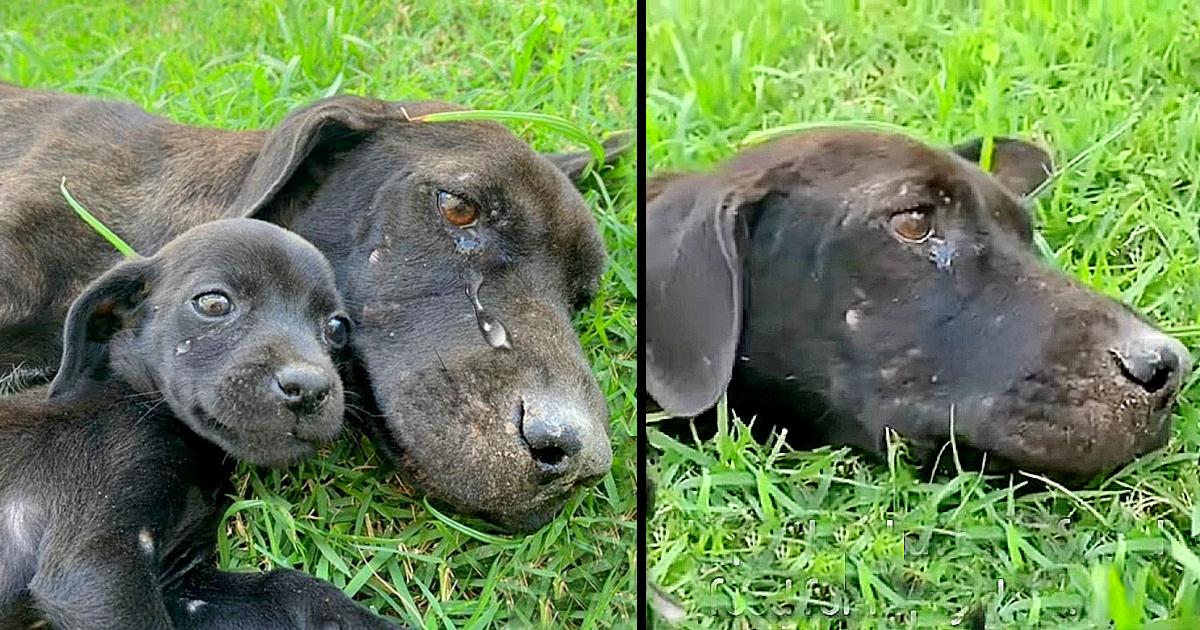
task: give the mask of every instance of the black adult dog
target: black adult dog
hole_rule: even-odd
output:
[[[1001,469],[1014,466],[1070,479],[1104,472],[1162,444],[1169,438],[1171,405],[1191,366],[1187,350],[1130,310],[1051,269],[1034,252],[1032,219],[1021,199],[1046,179],[1051,161],[1042,149],[1015,139],[997,139],[990,176],[978,167],[980,140],[943,151],[902,136],[862,131],[817,129],[744,152],[712,174],[667,175],[650,184],[647,214],[647,389],[665,410],[677,416],[695,415],[711,406],[728,386],[730,404],[742,415],[785,425],[814,443],[847,444],[882,453],[888,426],[928,456],[954,433],[958,443],[984,451]]]
[[[348,96],[329,98],[292,112],[274,130],[237,132],[178,125],[130,105],[0,85],[0,366],[51,367],[58,356],[58,331],[72,296],[116,258],[112,249],[72,216],[59,190],[62,177],[71,193],[142,253],[151,253],[187,228],[219,218],[254,217],[285,226],[317,245],[329,258],[357,329],[350,389],[365,412],[365,429],[415,486],[463,513],[479,514],[514,530],[532,530],[552,518],[573,490],[606,474],[611,462],[607,408],[572,327],[571,311],[592,299],[606,256],[595,221],[571,181],[588,162],[576,154],[539,155],[499,124],[480,122],[419,122],[420,115],[457,108],[437,102],[400,103]]]
[[[233,456],[256,464],[285,464],[311,454],[318,443],[333,439],[342,427],[342,385],[330,355],[348,343],[349,325],[328,263],[315,248],[298,237],[266,222],[241,219],[207,223],[173,240],[152,257],[120,263],[91,284],[72,305],[65,325],[62,364],[48,391],[32,390],[0,401],[0,627],[8,628],[37,617],[62,630],[185,628],[394,628],[322,581],[288,569],[262,574],[232,574],[216,570],[214,536],[232,488]]]

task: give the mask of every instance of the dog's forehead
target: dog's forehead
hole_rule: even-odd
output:
[[[962,166],[949,152],[935,148],[904,135],[862,130],[832,129],[820,129],[787,137],[744,152],[729,163],[730,172],[765,171],[783,168],[791,169],[814,181],[827,180],[861,180],[874,177],[892,177],[900,174],[935,177]]]
[[[163,270],[168,276],[193,277],[200,275],[215,274],[243,285],[256,285],[267,283],[299,290],[303,289],[326,288],[332,291],[334,286],[332,270],[323,255],[312,245],[297,235],[277,226],[261,221],[246,219],[234,219],[208,223],[189,230],[163,248],[157,256],[163,262]]]

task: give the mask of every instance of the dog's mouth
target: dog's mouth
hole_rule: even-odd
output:
[[[193,404],[191,414],[198,428],[202,428],[201,435],[238,459],[259,465],[273,466],[291,463],[315,453],[322,440],[314,438],[305,438],[296,434],[295,430],[279,432],[274,431],[269,435],[259,432],[247,433],[234,428],[220,418],[219,414],[209,413],[201,404]]]
[[[504,456],[492,466],[502,465],[500,470],[491,470],[481,461],[466,461],[461,452],[484,446],[498,447],[495,442],[473,440],[468,446],[451,439],[451,449],[438,458],[426,459],[421,456],[434,446],[413,441],[414,425],[427,424],[428,414],[406,404],[383,404],[390,394],[370,378],[362,361],[355,361],[351,379],[356,385],[347,389],[360,394],[348,416],[368,436],[389,462],[397,468],[406,482],[428,497],[434,505],[439,505],[456,513],[480,518],[511,533],[522,534],[532,533],[556,518],[566,503],[583,482],[577,480],[571,483],[547,482],[538,478],[536,463],[531,463],[529,470],[514,465],[511,457]],[[527,444],[522,440],[517,424],[513,423],[514,433],[508,448],[500,448],[507,454],[519,451],[532,458]],[[479,481],[498,477],[501,490]],[[479,493],[462,491],[462,484],[472,487],[479,483]],[[477,474],[463,473],[464,466],[478,466]],[[448,474],[459,481],[440,479],[441,474]],[[443,420],[468,425],[469,420]],[[599,475],[584,481],[593,483],[604,475]],[[550,460],[554,454],[546,452],[540,454]],[[487,498],[480,498],[485,491],[491,495]]]

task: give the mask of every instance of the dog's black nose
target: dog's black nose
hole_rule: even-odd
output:
[[[315,411],[327,398],[333,386],[333,381],[327,371],[308,364],[294,364],[283,367],[276,373],[274,381],[275,393],[285,405],[294,411],[304,413]]]
[[[527,407],[523,400],[518,410],[520,433],[529,447],[532,458],[542,474],[550,478],[559,478],[570,470],[570,460],[582,450],[583,445],[576,427],[570,420],[548,410]]]
[[[1150,393],[1158,392],[1171,383],[1174,375],[1182,373],[1182,377],[1173,380],[1177,384],[1190,373],[1191,366],[1190,355],[1182,344],[1169,336],[1153,331],[1152,333],[1140,335],[1111,350],[1124,375]]]

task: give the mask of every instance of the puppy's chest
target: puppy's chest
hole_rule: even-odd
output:
[[[0,608],[21,590],[32,576],[36,566],[40,533],[44,528],[45,514],[33,503],[20,497],[0,495]]]
[[[114,493],[114,500],[108,509],[115,515],[125,514],[129,521],[117,524],[125,532],[126,544],[135,546],[138,552],[147,555],[160,568],[160,577],[164,585],[173,581],[212,552],[219,519],[228,500],[226,496],[232,489],[230,478],[233,466],[211,455],[209,445],[186,439],[159,450],[156,457],[148,457],[130,468]]]

